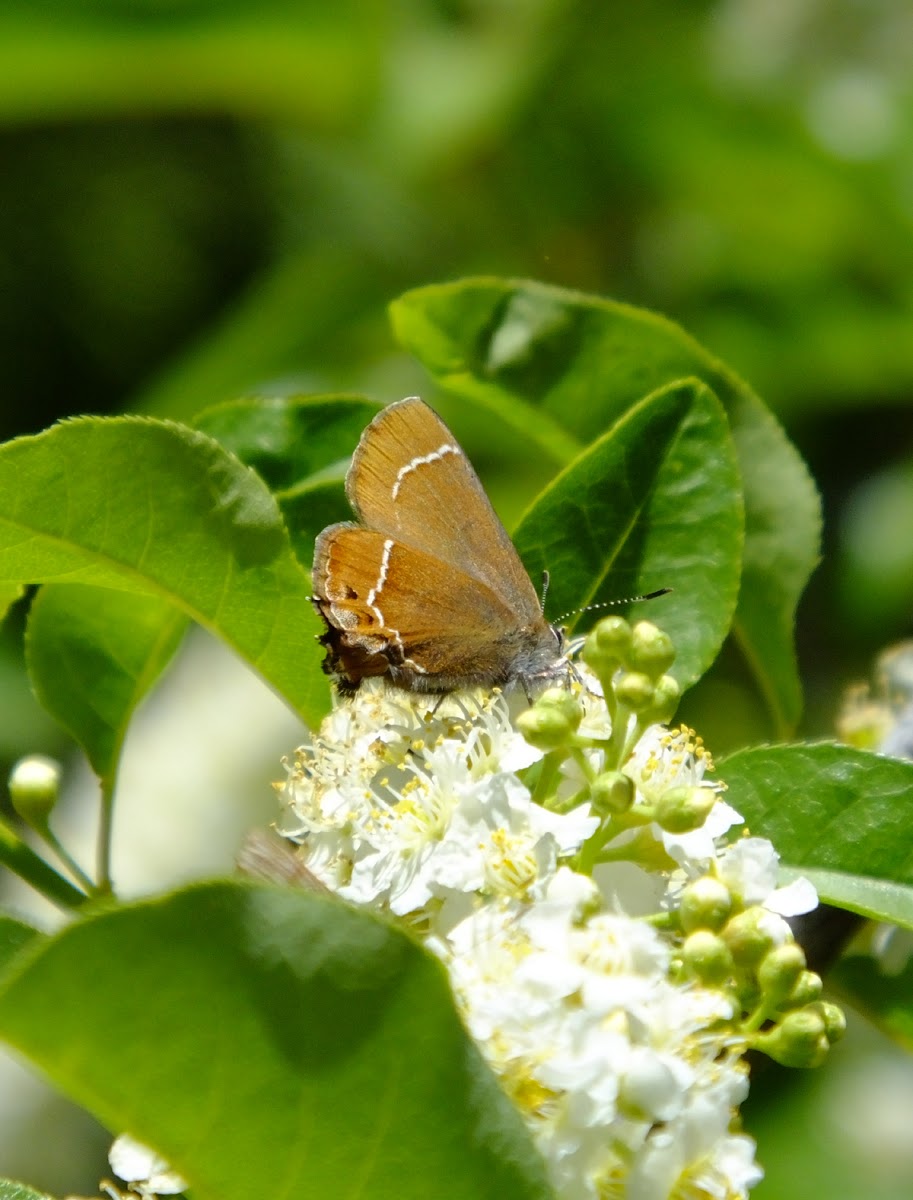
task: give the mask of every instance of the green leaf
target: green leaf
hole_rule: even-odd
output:
[[[877,960],[864,955],[849,955],[840,960],[828,977],[828,986],[834,988],[880,1029],[909,1051],[913,1051],[913,963],[908,962],[901,972],[888,975],[880,969]]]
[[[202,414],[194,424],[219,442],[262,476],[278,500],[299,560],[310,565],[315,537],[329,524],[353,517],[344,489],[344,479],[349,460],[364,429],[382,407],[378,403],[353,395],[317,395],[274,399],[248,398],[213,407]]]
[[[70,926],[43,946],[0,991],[0,1035],[41,1067],[64,1091],[114,1129],[125,1129],[157,1150],[190,1181],[199,1200],[238,1200],[279,1195],[319,1200],[339,1194],[344,1179],[347,1194],[408,1200],[548,1197],[543,1170],[521,1121],[461,1028],[442,966],[394,928],[329,898],[263,885],[215,882],[96,916]]]
[[[36,938],[42,936],[38,930],[5,914],[0,914],[0,971],[4,971],[24,947]]]
[[[802,875],[813,883],[821,899],[831,905],[845,909],[872,920],[891,923],[913,929],[913,886],[885,880],[875,879],[849,873],[805,866],[800,869],[784,870],[786,876]]]
[[[820,512],[817,494],[801,459],[770,412],[743,382],[674,324],[654,314],[595,297],[535,283],[487,278],[476,278],[409,291],[391,305],[391,316],[396,335],[444,388],[499,415],[525,441],[531,442],[562,466],[644,396],[674,381],[694,375],[714,390],[727,412],[742,474],[746,515],[743,582],[733,631],[767,701],[778,730],[784,735],[799,718],[801,698],[792,637],[796,604],[819,554]]]
[[[728,631],[738,595],[743,526],[739,473],[723,409],[708,388],[696,381],[684,381],[658,391],[626,412],[609,432],[595,442],[555,479],[523,517],[514,540],[534,580],[547,568],[552,573],[548,604],[556,615],[588,605],[669,586],[674,593],[656,602],[656,620],[676,642],[677,658],[672,672],[683,686],[691,685],[710,665]],[[591,613],[570,620],[592,622]]]
[[[226,641],[305,717],[317,718],[328,705],[328,689],[318,670],[313,641],[319,622],[308,599],[308,578],[295,558],[277,505],[261,480],[207,436],[170,423],[134,418],[85,418],[61,424],[35,437],[22,438],[0,447],[0,581],[84,583],[156,595],[170,602]]]
[[[336,477],[310,481],[277,496],[277,500],[280,506],[288,528],[291,541],[298,559],[310,569],[314,553],[314,544],[318,534],[330,524],[353,519],[352,509],[346,496],[344,484],[345,468],[341,466]]]
[[[26,1185],[7,1179],[0,1179],[0,1200],[53,1200],[48,1194],[37,1191]]]
[[[259,474],[274,493],[282,493],[298,487],[329,466],[350,457],[364,429],[383,406],[360,396],[339,394],[317,395],[270,398],[249,397],[218,405],[206,410],[195,419],[194,426],[216,440]]]
[[[96,774],[109,780],[115,772],[127,726],[135,709],[172,657],[186,629],[187,618],[168,601],[154,595],[122,592],[77,584],[54,584],[43,587],[30,608],[26,644],[27,666],[35,693],[45,709],[53,714],[83,748]]]
[[[0,583],[0,622],[4,618],[13,604],[23,595],[24,589],[22,585],[11,583]]]
[[[726,798],[742,815],[753,833],[770,838],[787,866],[838,874],[819,876],[822,900],[869,915],[897,921],[913,928],[909,889],[913,888],[913,763],[833,744],[762,747],[738,752],[719,763],[718,775],[728,786]]]

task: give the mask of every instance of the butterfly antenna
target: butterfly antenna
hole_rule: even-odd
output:
[[[543,570],[541,596],[541,609],[544,614],[545,603],[548,592],[550,580],[550,574],[548,570]]]
[[[673,589],[665,587],[648,593],[610,600],[589,605],[573,610],[561,615],[555,620],[554,624],[559,625],[569,617],[595,610],[651,600],[670,593]]]

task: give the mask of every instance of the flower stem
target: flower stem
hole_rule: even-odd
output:
[[[97,892],[96,886],[63,845],[47,824],[44,824],[42,828],[35,830],[51,849],[65,867],[82,890],[91,895]]]
[[[19,838],[17,834],[4,823],[0,822],[0,862],[29,884],[39,893],[61,908],[69,910],[77,909],[88,900],[87,894],[69,882]]]
[[[97,846],[97,891],[102,894],[111,894],[112,884],[110,871],[113,824],[114,798],[116,770],[100,779],[101,797]]]

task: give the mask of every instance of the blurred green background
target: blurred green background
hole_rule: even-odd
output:
[[[3,437],[35,431],[70,413],[139,411],[188,419],[209,403],[248,392],[363,390],[384,401],[420,390],[452,423],[506,516],[516,516],[512,450],[475,415],[448,404],[392,342],[384,305],[406,288],[478,272],[534,277],[649,307],[673,317],[753,384],[801,448],[824,494],[825,555],[799,611],[799,656],[808,696],[804,735],[828,736],[845,684],[867,673],[874,653],[913,632],[913,11],[908,0],[641,0],[403,0],[399,3],[212,0],[3,0],[0,4],[0,421]],[[913,1144],[898,1133],[890,1148],[845,1130],[858,1124],[847,1050],[829,1072],[761,1087],[748,1123],[764,1132],[760,1156],[771,1172],[757,1197],[823,1196],[909,1196],[913,1187]],[[58,734],[30,699],[20,664],[21,613],[5,624],[0,669],[0,756],[5,766],[24,750],[64,751]],[[766,735],[756,701],[723,661],[690,717],[717,751]],[[913,1111],[911,1064],[886,1056],[891,1083],[870,1087],[893,1113],[905,1086],[906,1113]],[[33,1181],[72,1188],[68,1173]],[[859,1060],[870,1074],[883,1046]]]

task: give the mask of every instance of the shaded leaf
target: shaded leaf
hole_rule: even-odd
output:
[[[671,586],[673,593],[657,601],[655,619],[676,642],[677,660],[672,672],[685,687],[694,682],[709,667],[729,629],[738,594],[743,521],[739,475],[724,412],[710,390],[695,380],[667,386],[627,411],[609,432],[595,442],[555,479],[524,516],[514,536],[518,548],[534,580],[547,568],[551,579],[548,601],[553,618],[584,606]],[[585,613],[572,617],[569,624],[591,625],[601,614]]]
[[[363,397],[339,394],[265,398],[245,398],[208,408],[194,421],[195,427],[212,437],[259,473],[274,493],[282,493],[301,486],[319,472],[350,457],[364,429],[382,406]]]
[[[391,305],[391,318],[399,341],[417,357],[444,388],[495,413],[562,466],[644,396],[673,381],[694,375],[710,386],[725,407],[738,455],[744,491],[746,530],[742,587],[733,631],[782,733],[794,725],[802,706],[793,643],[795,605],[817,560],[821,514],[816,492],[801,459],[770,412],[743,382],[674,324],[654,314],[595,297],[535,283],[488,278],[473,278],[409,291]]]
[[[95,772],[102,778],[111,778],[116,770],[122,744],[132,714],[174,654],[187,627],[187,617],[171,603],[155,595],[122,592],[83,585],[51,584],[41,589],[30,608],[26,644],[27,665],[33,688],[43,706],[68,730],[84,750]]]
[[[403,934],[336,901],[290,889],[226,882],[196,886],[160,900],[128,906],[72,925],[43,946],[0,991],[0,1034],[40,1066],[60,1087],[112,1128],[125,1129],[156,1149],[192,1183],[194,1196],[210,1200],[250,1200],[251,1196],[333,1197],[345,1179],[347,1195],[394,1196],[401,1200],[547,1197],[542,1168],[518,1116],[485,1067],[455,1013],[443,968]]]
[[[247,398],[210,408],[197,419],[196,426],[217,440],[249,466],[257,470],[275,494],[286,521],[292,543],[300,562],[310,567],[315,538],[327,525],[353,517],[343,486],[348,463],[363,431],[380,409],[380,404],[354,395],[319,395],[274,399]]]
[[[316,719],[328,705],[328,686],[319,673],[313,639],[319,623],[308,600],[308,578],[294,557],[277,505],[260,479],[205,435],[169,423],[133,418],[86,418],[61,424],[37,436],[18,439],[0,447],[0,581],[88,583],[163,597],[225,640],[303,715]]]
[[[336,478],[322,478],[277,495],[277,500],[281,508],[288,528],[291,541],[299,560],[310,569],[314,553],[314,543],[319,533],[330,524],[353,519],[353,514],[344,487],[345,469],[341,467]]]
[[[881,970],[876,960],[864,955],[849,955],[839,961],[828,977],[828,986],[833,987],[880,1029],[909,1051],[913,1051],[913,963],[908,963],[900,973],[888,975]]]

